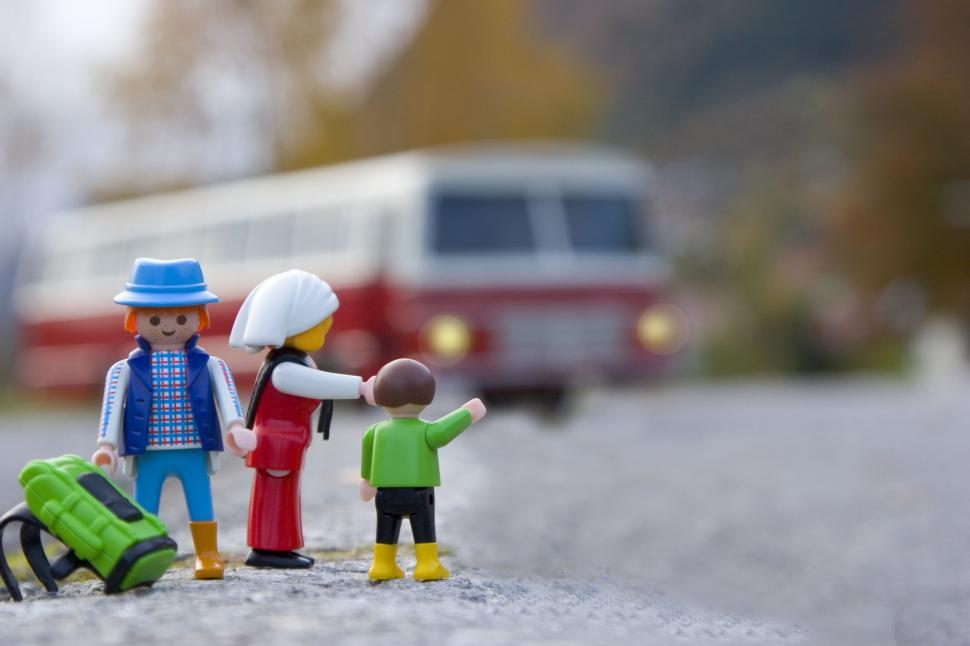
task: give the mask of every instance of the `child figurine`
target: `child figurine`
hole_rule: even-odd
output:
[[[439,563],[435,529],[434,487],[440,485],[437,449],[444,446],[485,415],[485,405],[477,398],[435,422],[422,421],[417,415],[433,401],[436,383],[427,366],[410,359],[398,359],[383,366],[376,376],[373,388],[373,402],[385,408],[391,419],[370,426],[363,436],[360,493],[364,502],[376,497],[377,532],[373,561],[367,576],[374,581],[404,577],[404,572],[396,565],[396,551],[402,517],[408,516],[414,539],[417,562],[413,575],[415,580],[424,581],[447,579],[450,573]]]
[[[170,476],[180,479],[186,500],[196,557],[194,570],[196,579],[223,579],[224,564],[217,547],[217,526],[214,517],[209,475],[215,471],[223,444],[219,424],[228,429],[226,443],[230,451],[241,457],[255,446],[255,435],[245,427],[233,379],[225,362],[209,355],[197,346],[198,333],[210,325],[206,305],[220,299],[207,288],[199,262],[193,259],[161,260],[138,258],[134,264],[130,280],[113,301],[128,307],[123,329],[134,334],[138,348],[110,368],[106,380],[97,450],[91,460],[114,475],[119,455],[126,457],[124,471],[134,478],[134,496],[139,505],[157,515],[163,481]]]
[[[294,551],[303,547],[300,494],[300,476],[306,451],[311,441],[311,417],[321,405],[321,400],[354,399],[363,394],[370,402],[370,390],[373,380],[363,381],[360,377],[319,371],[308,354],[322,348],[339,304],[337,297],[326,282],[305,271],[291,270],[270,277],[253,289],[239,311],[230,336],[230,345],[254,353],[270,348],[258,374],[247,416],[247,425],[254,429],[257,439],[257,448],[246,457],[246,465],[255,470],[249,510],[247,542],[252,549],[246,561],[249,566],[280,568],[309,568],[315,560]],[[327,401],[318,418],[318,429],[327,437],[332,402]]]

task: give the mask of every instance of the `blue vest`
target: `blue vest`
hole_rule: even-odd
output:
[[[123,455],[140,455],[145,452],[148,442],[149,422],[153,391],[152,385],[150,344],[136,334],[135,339],[139,347],[130,354],[127,362],[131,373],[126,395],[123,428],[124,438]],[[198,335],[194,335],[185,345],[187,360],[186,386],[188,399],[203,450],[210,451],[223,451],[221,432],[216,412],[208,366],[209,355],[196,346]]]

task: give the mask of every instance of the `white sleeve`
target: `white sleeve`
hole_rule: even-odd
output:
[[[354,399],[359,396],[362,379],[357,376],[331,373],[295,363],[283,363],[274,369],[271,376],[271,382],[277,390],[291,395],[308,398],[323,399]]]
[[[120,449],[120,439],[124,410],[124,406],[130,375],[130,369],[126,360],[121,360],[113,365],[109,370],[106,377],[102,408],[98,434],[98,444],[110,444]]]
[[[223,428],[227,428],[235,423],[244,423],[238,395],[231,373],[226,363],[217,357],[210,356],[208,363],[208,369],[212,386],[213,395]]]

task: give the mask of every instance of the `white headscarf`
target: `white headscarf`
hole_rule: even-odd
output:
[[[230,336],[229,343],[232,347],[241,348],[250,353],[257,353],[267,346],[280,347],[286,338],[306,331],[334,313],[339,308],[339,302],[334,292],[327,283],[315,275],[305,271],[293,269],[267,278],[255,287],[247,297],[237,315]]]

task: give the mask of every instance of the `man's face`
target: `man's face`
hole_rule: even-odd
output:
[[[136,313],[136,325],[138,334],[153,346],[182,346],[198,331],[199,313],[197,308],[193,307],[184,308],[149,308],[139,309]]]

